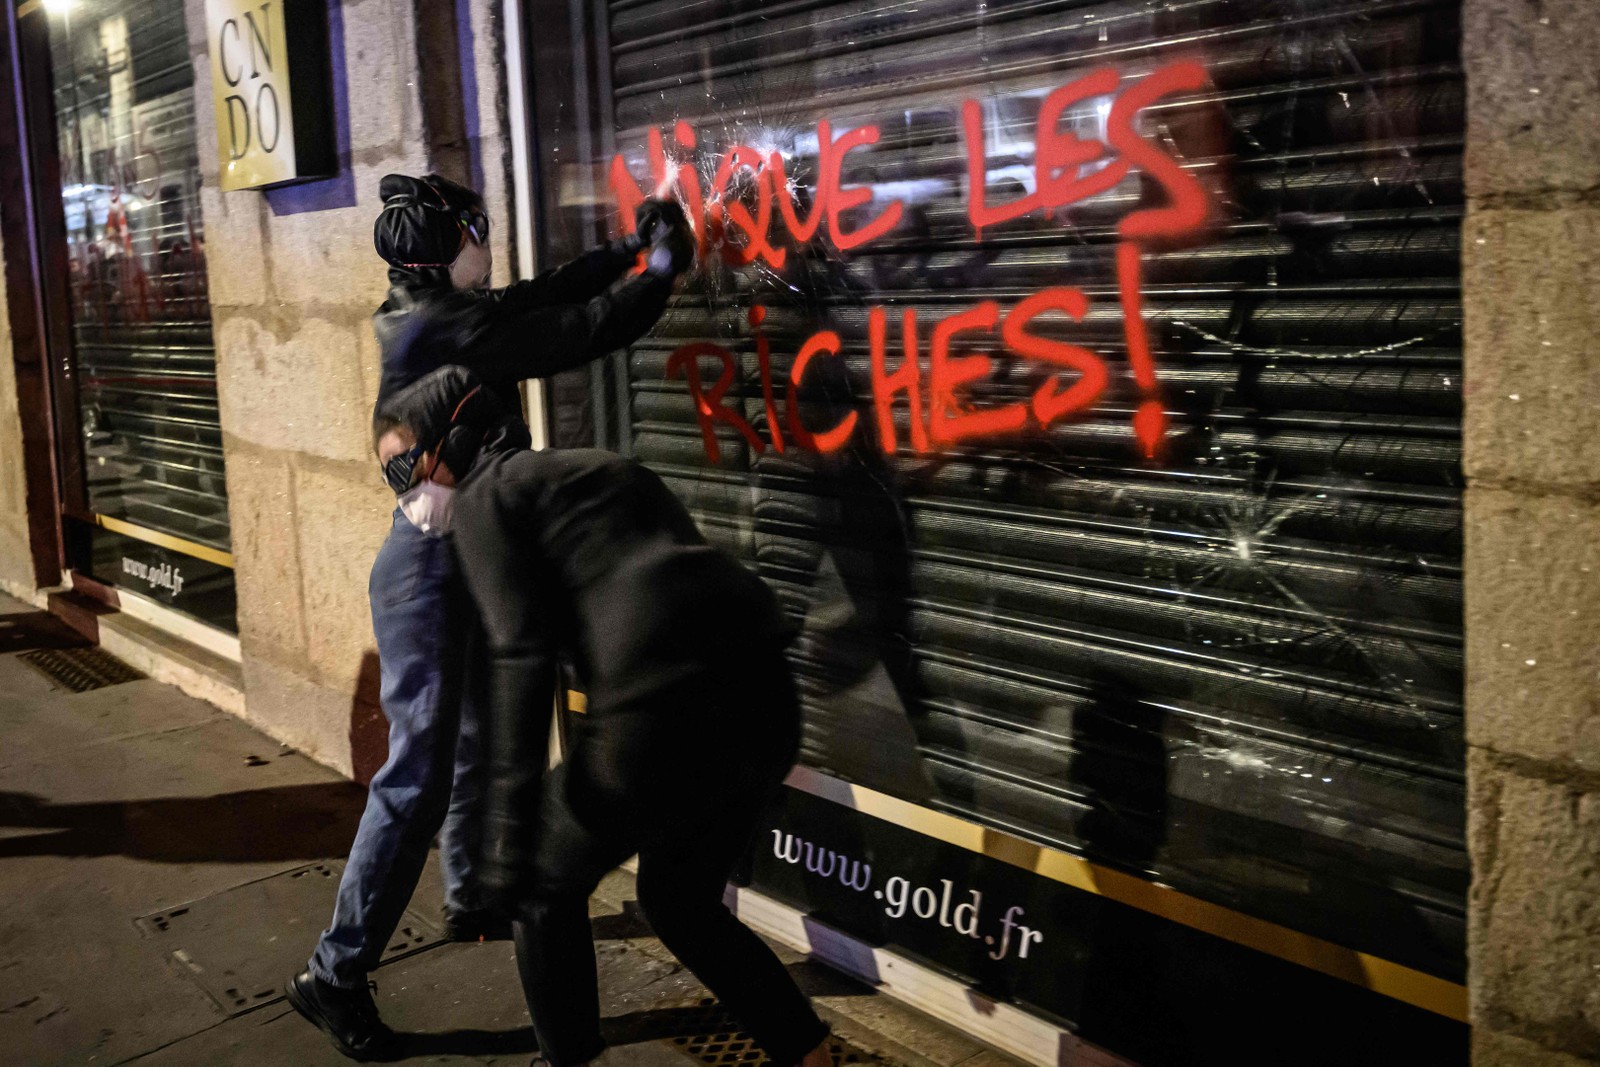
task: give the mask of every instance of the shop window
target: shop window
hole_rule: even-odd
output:
[[[157,598],[215,625],[234,627],[234,590],[200,192],[192,69],[182,0],[48,5],[50,57],[70,302],[71,357],[60,361],[57,384],[66,401],[61,424],[72,566],[120,587]]]
[[[1079,855],[1325,939],[1459,981],[1468,867],[1463,841],[1459,241],[1463,99],[1456,4],[1264,0],[1150,5],[1142,2],[793,4],[620,2],[541,24],[533,49],[542,257],[551,264],[629,226],[629,203],[670,177],[704,235],[701,262],[653,334],[606,365],[566,376],[553,392],[554,443],[624,450],[662,474],[713,539],[777,587],[802,632],[791,651],[807,707],[803,761],[831,775]],[[724,372],[732,387],[699,405]]]

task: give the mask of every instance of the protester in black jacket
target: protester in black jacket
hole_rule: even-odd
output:
[[[486,654],[447,539],[453,502],[448,488],[426,481],[393,486],[400,495],[388,537],[374,562],[369,592],[380,663],[381,703],[389,725],[388,759],[371,781],[369,797],[337,894],[333,917],[303,973],[291,980],[286,992],[292,1004],[349,1055],[370,1058],[387,1054],[393,1035],[378,1017],[367,983],[417,884],[430,844],[438,834],[445,887],[445,931],[456,941],[510,936],[509,925],[488,911],[478,873],[482,789],[478,715],[486,672],[469,664]],[[382,353],[379,408],[411,382],[448,363],[473,368],[520,428],[517,382],[577,366],[631,342],[656,323],[678,274],[692,262],[694,245],[685,217],[674,204],[648,200],[637,213],[635,232],[537,277],[497,290],[485,290],[491,267],[487,216],[476,193],[436,176],[388,175],[379,188],[385,202],[374,226],[375,248],[389,265],[390,292],[372,320]],[[643,252],[644,272],[624,278]]]
[[[597,450],[528,451],[519,428],[495,416],[494,403],[465,369],[445,368],[394,397],[381,411],[401,424],[385,452],[404,460],[410,446],[422,447],[431,477],[457,482],[456,549],[468,588],[484,622],[493,661],[487,738],[489,769],[483,875],[515,908],[519,968],[542,1054],[555,1067],[589,1063],[601,1054],[595,964],[585,903],[603,874],[637,852],[639,902],[657,935],[742,1022],[777,1064],[827,1065],[824,1027],[770,949],[722,905],[723,888],[798,751],[800,708],[782,648],[793,632],[768,586],[735,560],[707,544],[685,509],[656,475],[630,459]],[[588,694],[588,709],[560,768],[547,773],[547,745],[558,658],[571,662]]]
[[[693,260],[687,221],[676,202],[648,199],[637,212],[634,232],[530,279],[498,289],[485,289],[492,264],[487,244],[488,222],[476,193],[436,176],[388,175],[379,186],[385,205],[375,224],[375,244],[389,265],[389,294],[372,318],[382,354],[377,410],[399,389],[444,365],[472,369],[510,411],[521,412],[515,390],[518,382],[571,369],[629,344],[655,324],[665,306],[677,274]],[[643,253],[648,269],[613,289]]]

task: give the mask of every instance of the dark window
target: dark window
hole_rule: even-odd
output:
[[[803,760],[834,775],[1070,851],[1335,942],[1459,980],[1468,867],[1463,841],[1459,239],[1463,105],[1457,4],[1383,0],[1051,3],[618,2],[539,23],[534,39],[543,259],[552,264],[621,226],[613,166],[649,191],[651,131],[713,202],[722,155],[739,144],[782,163],[801,224],[820,200],[833,214],[802,241],[774,205],[766,233],[778,255],[744,263],[751,236],[720,204],[758,215],[760,178],[743,168],[711,209],[708,255],[652,335],[606,365],[566,377],[553,394],[555,440],[634,453],[666,477],[709,535],[768,578],[804,629],[792,652],[808,708]],[[703,391],[732,376],[714,419],[702,424],[676,352],[697,341],[722,348],[697,362]],[[790,370],[807,339],[820,346],[788,404]],[[888,231],[845,251],[842,243],[894,211]],[[833,453],[804,442],[854,421]],[[877,137],[842,154],[840,138],[870,125]]]
[[[156,594],[220,626],[234,627],[230,540],[201,211],[194,94],[182,0],[143,0],[124,4],[78,4],[49,12],[52,68],[71,295],[73,361],[65,382],[76,394],[81,448],[69,450],[64,462],[82,463],[86,500],[67,502],[116,535],[97,530],[92,557],[72,563],[136,591]],[[144,588],[123,573],[122,536],[194,556],[186,587]]]

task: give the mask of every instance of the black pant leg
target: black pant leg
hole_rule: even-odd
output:
[[[541,1054],[555,1067],[586,1063],[604,1050],[599,1023],[597,966],[587,907],[588,895],[565,894],[536,897],[526,904],[513,928],[518,969]]]
[[[599,1055],[605,1046],[600,1033],[596,963],[587,903],[598,881],[635,851],[636,846],[622,828],[580,821],[570,802],[571,761],[548,774],[543,787],[532,876],[514,930],[518,967],[528,1008],[543,1056],[555,1067],[581,1064]]]
[[[727,909],[722,900],[728,879],[749,846],[761,817],[792,762],[798,736],[798,709],[788,671],[778,657],[776,666],[744,693],[765,693],[738,711],[747,716],[752,707],[762,714],[761,725],[728,746],[710,744],[710,755],[718,765],[707,766],[679,787],[680,817],[659,828],[640,852],[637,889],[640,904],[658,938],[706,985],[779,1066],[790,1067],[821,1042],[829,1032],[771,949]],[[707,737],[736,734],[729,719]]]
[[[639,902],[656,935],[708,988],[746,1029],[777,1065],[794,1065],[829,1033],[772,949],[726,909],[721,898],[732,862],[712,863],[690,852],[651,851],[640,856],[638,887]]]

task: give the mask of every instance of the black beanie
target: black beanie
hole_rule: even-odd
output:
[[[379,192],[384,204],[374,223],[374,245],[378,254],[393,267],[406,270],[447,267],[456,259],[462,246],[463,232],[456,217],[462,209],[483,210],[482,198],[470,189],[433,174],[417,178],[399,174],[390,174],[381,179]]]

